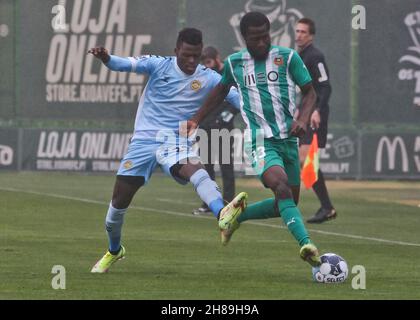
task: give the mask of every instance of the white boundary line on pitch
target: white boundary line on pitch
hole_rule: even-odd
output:
[[[158,198],[160,199],[155,199],[155,201],[167,203],[184,204],[195,206],[200,205],[200,202],[198,200],[195,202],[192,201],[176,200],[165,198]]]
[[[385,239],[347,234],[325,231],[313,229],[308,229],[310,232],[322,234],[355,239],[362,240],[366,240],[379,242],[398,245],[409,246],[415,246],[420,247],[420,244],[407,242],[389,240]],[[62,199],[83,202],[93,204],[98,204],[107,206],[110,204],[107,202],[94,200],[57,194],[40,192],[28,190],[24,190],[12,188],[8,188],[0,187],[0,190],[12,192],[19,192],[37,195],[46,196]],[[213,217],[201,216],[197,216],[180,212],[167,210],[163,210],[151,208],[135,206],[130,206],[130,209],[141,210],[174,215],[195,218],[214,219]],[[274,228],[281,229],[288,229],[283,226],[273,225],[265,223],[253,222],[249,221],[245,223],[254,225]]]

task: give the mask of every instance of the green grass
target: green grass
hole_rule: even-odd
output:
[[[0,173],[0,299],[230,299],[420,299],[420,233],[419,182],[371,182],[329,181],[330,193],[339,214],[337,219],[321,225],[308,225],[312,238],[323,252],[335,252],[345,257],[351,269],[355,265],[363,265],[366,270],[366,290],[354,290],[351,285],[353,273],[346,282],[338,285],[321,285],[312,282],[310,267],[298,257],[298,246],[279,218],[243,224],[227,248],[220,245],[216,221],[212,218],[191,216],[190,211],[201,203],[191,186],[180,186],[167,177],[155,175],[147,186],[138,193],[126,217],[123,238],[127,251],[127,259],[117,263],[108,274],[90,274],[90,268],[107,248],[104,220],[114,181],[114,176],[24,172],[20,173]],[[250,192],[250,203],[271,195],[254,179],[237,179],[237,190]],[[307,219],[319,206],[312,192],[302,190],[300,208]],[[53,265],[63,265],[66,271],[66,290],[53,290],[50,284],[54,276],[51,272]]]

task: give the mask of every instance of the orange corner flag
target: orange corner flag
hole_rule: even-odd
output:
[[[314,133],[311,145],[307,156],[304,163],[301,173],[301,179],[307,189],[311,188],[313,184],[317,181],[318,177],[319,163],[319,159],[318,142],[317,135],[318,134]]]

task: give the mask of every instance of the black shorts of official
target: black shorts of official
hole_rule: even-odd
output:
[[[316,131],[312,130],[309,126],[307,132],[303,138],[299,139],[299,145],[309,145],[312,143],[313,133],[317,131],[318,141],[318,147],[321,148],[325,148],[326,143],[327,139],[328,129],[328,121],[323,121],[325,122],[321,122],[320,126]]]

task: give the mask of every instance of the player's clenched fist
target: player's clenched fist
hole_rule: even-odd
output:
[[[103,63],[107,63],[109,61],[110,57],[109,53],[108,55],[108,50],[103,47],[95,47],[97,48],[92,48],[87,52],[93,54],[96,58],[100,59]]]
[[[297,120],[293,120],[290,133],[291,135],[296,137],[303,138],[306,133],[307,127],[302,121]]]

